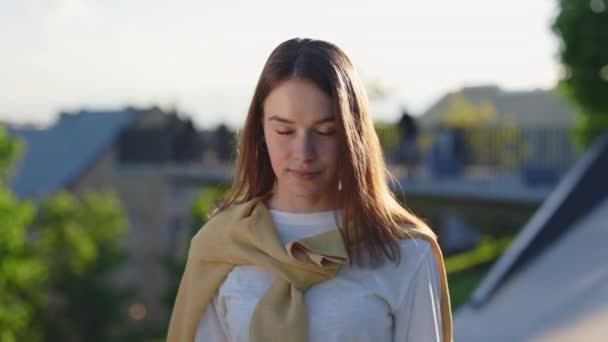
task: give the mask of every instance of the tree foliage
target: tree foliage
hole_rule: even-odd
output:
[[[125,261],[127,256],[120,244],[120,240],[126,229],[126,218],[114,193],[110,192],[97,193],[89,192],[80,199],[66,192],[61,192],[42,201],[34,225],[37,237],[36,248],[44,258],[49,274],[47,288],[50,298],[48,308],[42,312],[40,318],[44,325],[45,338],[49,340],[66,341],[108,341],[118,339],[116,333],[126,320],[126,304],[133,296],[133,290],[126,286],[121,286],[113,279],[114,273]]]
[[[560,58],[565,70],[564,74],[559,87],[566,95],[578,104],[581,112],[575,128],[575,133],[578,141],[586,146],[596,137],[608,129],[608,5],[607,0],[558,0],[559,12],[553,23],[553,29],[561,41]]]
[[[133,290],[127,286],[119,284],[114,278],[115,272],[122,266],[127,256],[120,243],[127,226],[126,217],[114,192],[86,193],[81,199],[66,192],[59,192],[36,203],[15,198],[8,186],[11,173],[22,150],[22,142],[8,135],[7,130],[0,124],[0,342],[25,341],[110,341],[119,339],[122,323],[127,322],[125,305],[133,296]]]
[[[498,112],[493,104],[487,101],[478,103],[471,102],[463,96],[458,95],[451,98],[445,111],[441,113],[440,121],[442,125],[452,130],[460,130],[464,133],[470,160],[472,164],[496,167],[501,170],[512,170],[521,166],[527,155],[528,148],[522,138],[521,130],[507,114]]]
[[[32,249],[28,242],[27,229],[33,220],[34,212],[34,206],[30,203],[16,199],[11,193],[7,186],[5,177],[8,173],[21,148],[18,141],[9,137],[4,127],[0,125],[0,173],[3,177],[0,183],[0,342],[27,341],[36,341],[41,339],[41,331],[36,321],[36,311],[45,304],[46,296],[43,288],[47,272],[41,259]]]
[[[374,121],[374,127],[378,137],[380,143],[385,153],[392,153],[397,149],[402,138],[399,128],[396,124],[383,121]]]

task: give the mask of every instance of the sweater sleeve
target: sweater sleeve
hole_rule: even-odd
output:
[[[222,322],[218,308],[219,304],[217,294],[208,305],[200,320],[195,336],[194,342],[227,342],[228,338],[226,335],[224,325],[223,327]]]
[[[429,246],[420,262],[396,312],[394,314],[394,336],[396,342],[408,342],[419,341],[442,342],[441,301],[441,287],[437,264],[433,252]]]

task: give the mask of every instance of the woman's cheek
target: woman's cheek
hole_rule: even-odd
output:
[[[338,145],[336,141],[333,141],[326,144],[322,147],[322,151],[329,157],[330,156],[333,158],[337,158],[338,150]]]

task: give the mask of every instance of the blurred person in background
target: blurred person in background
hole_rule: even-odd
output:
[[[192,240],[186,269],[182,277],[169,328],[167,341],[452,341],[452,319],[443,257],[434,233],[422,220],[398,202],[389,189],[385,164],[370,113],[367,96],[351,62],[344,52],[335,45],[326,41],[296,38],[281,43],[270,55],[261,73],[239,141],[236,173],[230,194]]]
[[[408,177],[412,178],[415,175],[409,170],[414,170],[417,166],[419,155],[417,144],[418,129],[415,118],[406,110],[402,108],[402,114],[398,124],[401,139],[397,153],[397,161],[400,163],[405,163],[408,168]]]

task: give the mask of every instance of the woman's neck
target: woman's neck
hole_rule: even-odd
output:
[[[266,198],[265,203],[268,208],[284,212],[299,213],[311,213],[335,210],[339,207],[336,202],[327,197],[316,198],[304,196],[282,196],[277,193],[273,193]]]

